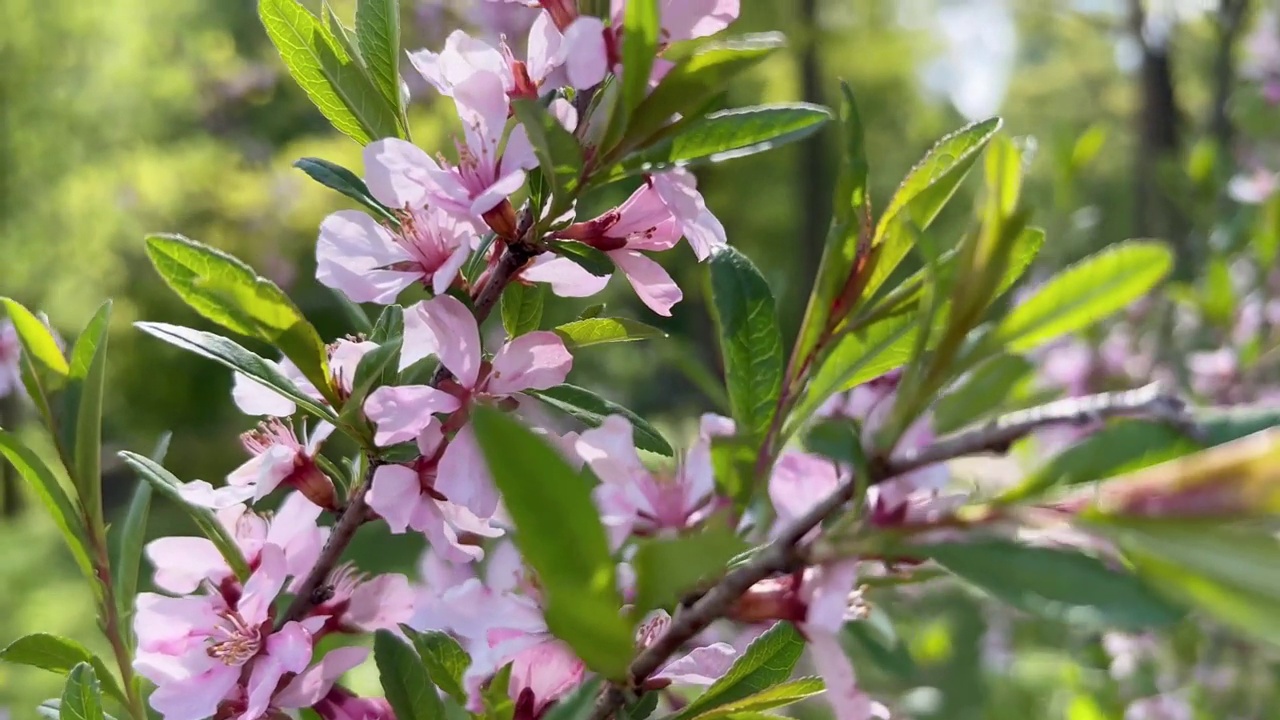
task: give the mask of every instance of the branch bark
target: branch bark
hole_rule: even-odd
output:
[[[1105,418],[1128,416],[1153,417],[1191,428],[1184,401],[1162,391],[1156,383],[1132,391],[1108,393],[1066,399],[1002,416],[982,427],[943,438],[917,452],[905,453],[898,457],[871,459],[869,484],[875,485],[927,465],[980,453],[1007,451],[1011,442],[1043,427],[1062,424],[1082,424]],[[608,720],[625,702],[628,690],[639,686],[687,642],[727,612],[736,600],[757,583],[779,573],[792,572],[803,565],[806,551],[801,542],[808,533],[837,512],[855,496],[860,481],[854,477],[786,529],[747,564],[734,570],[675,617],[667,632],[637,656],[628,669],[627,688],[613,685],[600,695],[589,720]]]

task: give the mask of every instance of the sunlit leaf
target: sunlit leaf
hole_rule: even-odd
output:
[[[686,720],[697,717],[713,709],[744,699],[790,679],[793,670],[805,646],[804,640],[790,623],[781,622],[754,640],[726,673],[675,716],[681,720]]]
[[[626,318],[608,317],[593,317],[576,320],[553,329],[563,339],[570,350],[606,343],[631,342],[641,340],[667,337],[666,333],[642,322]]]
[[[627,408],[604,398],[589,390],[573,385],[563,384],[546,390],[526,391],[531,395],[591,427],[598,427],[608,415],[621,415],[626,417],[634,427],[635,442],[638,448],[670,457],[675,455],[671,445],[649,422]]]
[[[44,633],[36,633],[17,638],[0,652],[0,661],[34,667],[67,676],[79,665],[87,664],[94,669],[104,690],[123,704],[125,697],[117,682],[103,661],[78,642],[71,639]]]
[[[782,383],[784,361],[781,335],[773,296],[767,282],[747,257],[730,246],[715,251],[710,260],[713,316],[719,331],[727,388],[733,415],[739,433],[758,442],[763,441],[775,414]]]

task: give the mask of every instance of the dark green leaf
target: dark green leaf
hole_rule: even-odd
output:
[[[52,698],[44,701],[36,708],[37,714],[42,718],[46,720],[60,720],[61,706],[62,702],[61,698]],[[114,716],[104,713],[103,720],[117,720]]]
[[[1003,540],[979,540],[961,544],[912,547],[911,553],[932,558],[957,575],[1016,608],[1053,619],[1098,628],[1113,628],[1134,631],[1168,626],[1183,616],[1182,610],[1170,605],[1136,577],[1110,568],[1100,560],[1077,552],[1041,547],[1034,547]]]
[[[318,418],[333,422],[336,418],[332,411],[304,393],[280,371],[277,365],[247,350],[228,338],[190,328],[162,323],[138,322],[134,326],[148,334],[178,347],[215,361],[229,368],[261,382],[295,403],[300,407]]]
[[[111,550],[111,567],[115,594],[120,615],[127,625],[133,612],[140,566],[151,499],[153,492],[150,483],[139,481],[136,485],[129,507],[122,522],[112,528],[115,532]],[[165,432],[161,437],[150,457],[157,463],[164,463],[172,433]]]
[[[294,166],[300,169],[317,182],[354,200],[368,209],[377,217],[386,222],[398,225],[398,221],[389,209],[374,198],[363,180],[348,169],[331,162],[319,158],[305,157],[295,161]]]
[[[788,680],[805,646],[804,640],[790,623],[780,622],[752,642],[724,676],[711,685],[707,690],[675,716],[680,720],[685,720],[697,717],[715,708],[744,699]]]
[[[550,708],[541,720],[586,720],[590,716],[602,689],[603,681],[597,677],[586,682],[567,696],[561,699]]]
[[[1237,408],[1216,408],[1194,411],[1194,421],[1203,434],[1206,445],[1211,447],[1236,440],[1272,427],[1280,427],[1280,409],[1239,407]]]
[[[50,514],[61,533],[78,566],[88,579],[94,579],[87,543],[87,532],[78,506],[68,494],[53,472],[38,455],[20,441],[10,432],[0,430],[0,451],[27,482]]]
[[[650,173],[673,167],[691,166],[703,163],[716,163],[760,153],[807,138],[822,128],[831,118],[831,112],[824,107],[805,103],[782,103],[730,109],[715,112],[689,125],[671,138],[650,149],[625,158],[614,178],[641,173]]]
[[[289,73],[331,124],[337,129],[362,145],[381,138],[402,136],[402,130],[394,109],[371,80],[364,69],[349,53],[331,31],[323,26],[320,20],[295,0],[259,0],[259,15],[269,37],[279,52]]]
[[[748,545],[729,528],[716,523],[695,534],[669,539],[653,539],[641,541],[631,562],[636,574],[635,614],[640,616],[652,609],[669,607],[704,581],[716,579],[724,573],[728,561],[747,549]]]
[[[952,431],[983,418],[999,409],[1019,382],[1034,370],[1034,366],[1022,356],[1003,354],[987,360],[972,371],[967,380],[939,399],[934,407],[933,424],[935,432],[944,433]]]
[[[709,45],[679,63],[667,73],[657,87],[636,109],[627,126],[623,142],[629,147],[643,147],[675,114],[690,120],[696,119],[714,97],[731,81],[781,47],[785,42],[780,34],[764,33]]]
[[[71,669],[64,687],[59,708],[59,720],[106,720],[102,704],[101,688],[93,666],[87,663],[80,663]]]
[[[396,368],[399,360],[402,341],[401,337],[394,337],[365,354],[360,360],[352,381],[352,387],[340,418],[349,423],[358,422],[364,401],[371,392],[376,388],[394,381]]]
[[[552,252],[570,260],[591,274],[598,277],[608,277],[614,272],[614,265],[607,255],[595,248],[576,241],[553,241],[548,243]]]
[[[604,318],[595,317],[587,319],[581,319],[553,328],[561,337],[570,350],[598,344],[635,341],[648,339],[665,338],[667,333],[644,323],[626,318]]]
[[[102,305],[77,339],[72,350],[66,395],[67,417],[76,417],[74,439],[69,445],[74,447],[75,469],[73,476],[80,501],[95,527],[100,527],[102,522],[101,456],[101,433],[108,333],[111,305],[109,301]]]
[[[753,477],[759,448],[748,440],[738,437],[716,437],[712,439],[711,450],[712,464],[717,488],[726,496],[734,500],[735,506],[738,510],[743,509],[749,501],[753,488]]]
[[[246,581],[250,573],[248,565],[238,545],[218,520],[212,511],[206,508],[193,505],[182,498],[179,492],[182,482],[157,463],[148,458],[131,452],[123,451],[118,455],[159,493],[177,504],[185,510],[205,536],[213,543],[240,581]]]
[[[623,711],[627,720],[645,720],[653,714],[657,707],[660,697],[660,692],[648,692],[643,694],[635,701],[627,705]]]
[[[622,113],[622,117],[629,117],[648,92],[651,70],[657,53],[661,26],[657,0],[630,0],[624,8],[622,43],[622,65],[620,106],[614,111]]]
[[[316,330],[281,289],[236,258],[213,248],[180,236],[158,235],[147,238],[147,252],[157,270],[171,288],[189,305],[203,316],[235,332],[275,345],[283,352],[332,404],[338,404],[330,384],[326,347]]]
[[[417,632],[402,626],[406,633],[411,639],[428,673],[437,686],[463,706],[467,701],[467,694],[463,681],[463,676],[470,662],[470,657],[457,641],[446,633],[437,631]]]
[[[898,635],[890,619],[880,607],[873,607],[867,619],[846,623],[841,638],[847,653],[852,657],[865,658],[879,670],[897,678],[909,681],[915,677],[919,670],[906,644]]]
[[[482,690],[482,697],[485,711],[482,716],[488,720],[512,720],[514,712],[514,704],[511,699],[509,693],[510,680],[513,666],[509,663],[500,669]]]
[[[805,434],[805,448],[810,451],[844,464],[854,463],[857,458],[856,453],[861,453],[861,442],[856,425],[848,419],[840,418],[833,418],[814,423]]]
[[[519,283],[510,283],[501,295],[501,314],[503,326],[510,338],[538,330],[541,323],[547,286],[542,284],[526,285]]]
[[[477,406],[472,420],[478,442],[516,528],[515,542],[525,560],[533,567],[547,599],[546,614],[550,629],[569,644],[590,668],[610,678],[622,678],[634,648],[633,628],[621,611],[622,601],[618,591],[615,566],[604,529],[586,480],[569,466],[556,450],[515,420],[494,410]]]
[[[824,682],[818,677],[804,677],[774,685],[740,700],[717,707],[697,717],[701,720],[712,720],[716,718],[740,718],[742,713],[756,713],[775,708],[786,706],[824,692]]]
[[[1125,241],[1111,246],[1062,271],[1036,290],[1034,294],[1009,312],[996,327],[994,341],[1006,345],[1014,352],[1025,352],[1064,334],[1080,330],[1120,310],[1149,293],[1167,274],[1173,263],[1172,253],[1163,244],[1152,241]]]
[[[550,217],[557,217],[570,207],[577,194],[584,164],[583,153],[577,139],[560,124],[559,120],[535,101],[520,99],[512,103],[516,117],[527,130],[530,142],[538,159],[545,180],[549,181],[554,195],[554,201],[549,212]]]
[[[587,320],[596,318],[603,314],[606,308],[605,303],[598,303],[585,307],[576,319],[581,320]]]
[[[636,447],[670,457],[674,455],[674,451],[668,441],[648,422],[630,410],[598,395],[589,390],[569,384],[564,384],[545,390],[527,392],[535,397],[591,427],[598,427],[608,415],[624,415],[634,427]]]
[[[400,45],[400,10],[398,0],[358,0],[356,7],[355,21],[356,39],[360,55],[374,84],[398,117],[402,103],[401,84],[399,73]]]
[[[776,411],[781,387],[784,361],[782,343],[773,296],[766,281],[749,259],[734,248],[727,246],[713,253],[710,263],[714,318],[720,333],[720,343],[732,413],[739,433],[759,444],[764,440]]]
[[[82,664],[87,664],[95,670],[106,692],[123,703],[125,697],[114,677],[100,658],[74,640],[44,633],[36,633],[19,638],[0,651],[0,661],[34,667],[66,676]]]
[[[370,341],[381,344],[395,337],[402,337],[404,333],[403,310],[399,305],[388,305],[381,312],[369,336]]]
[[[374,641],[374,657],[385,696],[399,720],[442,720],[445,710],[442,702],[424,664],[413,650],[388,630],[377,630]]]

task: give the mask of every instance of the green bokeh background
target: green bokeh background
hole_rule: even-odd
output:
[[[165,430],[174,433],[167,465],[180,477],[216,480],[244,460],[235,436],[251,423],[230,404],[230,375],[221,367],[163,345],[129,327],[140,319],[204,326],[167,291],[144,258],[142,238],[149,232],[178,232],[232,252],[287,288],[328,340],[350,331],[330,292],[313,282],[316,228],[326,213],[349,206],[345,199],[311,182],[290,164],[300,156],[320,156],[360,171],[360,147],[332,131],[285,74],[248,0],[99,0],[0,0],[0,292],[47,313],[56,328],[72,337],[106,297],[115,299],[105,441],[109,448],[146,451]],[[744,0],[738,31],[783,30],[790,47],[736,81],[724,99],[726,108],[767,101],[832,101],[840,77],[853,86],[865,121],[874,202],[882,207],[900,178],[934,139],[966,122],[946,91],[959,81],[945,72],[966,65],[999,37],[950,46],[945,32],[957,8],[984,6],[1017,37],[1006,61],[976,63],[977,82],[993,85],[1007,131],[1033,149],[1028,191],[1050,239],[1035,272],[1042,273],[1139,231],[1134,210],[1139,83],[1121,2],[1056,2],[1052,0]],[[1116,698],[1094,635],[1067,634],[1059,627],[1019,625],[1013,671],[984,675],[976,654],[991,611],[968,595],[949,591],[903,602],[918,660],[930,658],[928,685],[943,689],[944,704],[918,717],[1069,717],[1073,720],[1113,717]],[[794,333],[825,229],[836,138],[830,132],[807,143],[701,170],[700,186],[731,239],[761,266],[778,296],[786,330]],[[704,271],[683,246],[662,259],[686,292],[672,319],[653,317],[618,280],[605,297],[611,312],[643,319],[669,331],[671,340],[583,352],[573,376],[680,434],[698,413],[718,408],[698,379],[719,372],[703,290]],[[0,644],[34,630],[65,634],[97,645],[88,595],[45,516],[9,504],[0,520]],[[1204,144],[1213,93],[1214,26],[1205,17],[1178,25],[1173,68],[1184,132],[1183,148],[1160,172],[1190,219],[1175,239],[1184,244],[1203,242],[1218,188],[1232,171],[1230,154]],[[21,719],[60,685],[54,675],[0,664],[0,704]],[[416,141],[427,148],[443,148],[454,128],[450,107],[415,82],[410,114]],[[411,540],[366,537],[355,550],[370,569],[406,568],[418,550]],[[439,46],[446,31],[405,0],[406,47]],[[1232,104],[1232,117],[1248,132],[1262,132],[1278,117],[1246,96]],[[105,486],[109,513],[121,512],[135,480],[117,464],[108,464]],[[967,185],[940,220],[940,236],[956,232],[972,213],[972,187]],[[175,509],[157,501],[150,534],[189,531]],[[559,302],[550,312],[568,320],[581,305]],[[907,686],[871,672],[872,681],[903,691]],[[19,424],[21,411],[9,407],[2,424]],[[1081,10],[1116,5],[1120,13]],[[602,207],[618,196],[588,199]]]

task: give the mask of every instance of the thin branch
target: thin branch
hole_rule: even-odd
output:
[[[365,474],[348,495],[347,504],[332,531],[316,563],[298,590],[293,600],[280,620],[279,625],[302,618],[315,607],[328,599],[327,580],[361,525],[368,519],[369,511],[366,498],[375,471],[381,463],[372,459]],[[477,323],[483,322],[498,302],[504,289],[535,255],[542,250],[525,240],[506,246],[500,261],[473,299],[474,311]],[[436,387],[450,377],[449,371],[440,365],[429,382]]]
[[[974,454],[1007,450],[1012,442],[1042,427],[1061,424],[1083,424],[1104,418],[1126,416],[1148,416],[1178,424],[1185,429],[1191,429],[1182,399],[1163,393],[1155,383],[1136,390],[1072,398],[1005,415],[984,426],[944,438],[918,451],[887,460],[871,458],[868,482],[875,485],[927,465]],[[702,596],[678,613],[666,633],[639,654],[629,666],[627,681],[631,688],[638,687],[688,641],[729,611],[734,602],[755,584],[779,573],[791,572],[803,565],[806,551],[801,542],[808,533],[837,512],[856,495],[859,482],[854,477],[788,527],[748,563],[732,571]],[[600,695],[589,720],[609,720],[625,701],[625,688],[612,686]]]

